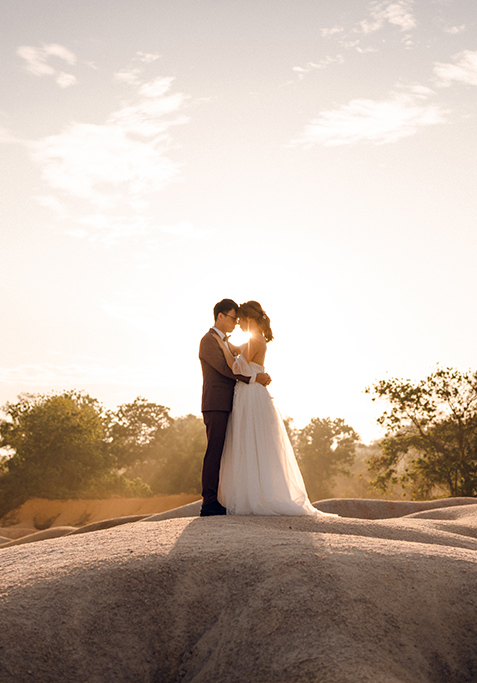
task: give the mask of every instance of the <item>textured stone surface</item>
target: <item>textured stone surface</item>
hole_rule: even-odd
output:
[[[5,683],[33,680],[47,683],[168,682],[339,683],[469,683],[477,679],[477,503],[414,511],[406,516],[378,520],[353,518],[253,517],[178,518],[161,521],[147,519],[102,530],[1,549],[2,572],[0,583],[0,682]]]

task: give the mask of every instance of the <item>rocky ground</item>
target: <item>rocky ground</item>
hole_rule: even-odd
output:
[[[321,501],[316,507],[342,515],[338,518],[276,517],[197,517],[198,505],[149,516],[122,517],[77,529],[56,526],[58,537],[35,542],[31,536],[8,542],[1,547],[0,612],[0,683],[31,681],[58,683],[166,683],[180,681],[198,683],[308,683],[473,683],[477,678],[477,500],[453,499],[426,503],[400,503],[360,500]]]

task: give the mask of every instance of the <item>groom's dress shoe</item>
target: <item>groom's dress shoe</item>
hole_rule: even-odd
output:
[[[200,516],[205,516],[226,515],[227,513],[226,508],[221,505],[218,501],[208,504],[202,504],[201,510],[200,512]]]

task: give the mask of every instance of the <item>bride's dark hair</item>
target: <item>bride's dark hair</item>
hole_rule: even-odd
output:
[[[237,312],[239,318],[249,318],[255,321],[262,332],[267,343],[274,339],[270,325],[270,320],[260,304],[256,301],[249,301],[240,305]]]

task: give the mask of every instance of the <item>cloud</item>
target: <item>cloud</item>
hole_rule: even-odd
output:
[[[148,197],[162,190],[179,172],[179,165],[171,160],[168,153],[172,145],[171,129],[175,126],[186,123],[188,119],[181,112],[189,98],[184,93],[172,92],[174,79],[170,77],[159,77],[144,81],[140,69],[122,71],[114,77],[129,89],[129,99],[102,123],[72,122],[61,132],[30,144],[31,154],[41,170],[43,180],[54,194],[54,199],[47,199],[43,192],[41,202],[53,209],[58,206],[57,216],[63,221],[68,216],[70,224],[73,219],[80,227],[74,234],[84,234],[85,230],[107,233],[113,241],[135,230],[143,234],[148,223]]]
[[[372,46],[368,46],[363,48],[359,46],[359,41],[356,45],[356,51],[362,54],[378,52],[378,48]]]
[[[58,85],[62,88],[66,88],[77,83],[77,79],[74,75],[65,73],[66,72],[60,72],[57,76],[55,80]]]
[[[305,67],[293,67],[292,70],[297,74],[299,79],[301,80],[304,78],[304,74],[309,73],[314,70],[320,70],[325,68],[331,64],[336,63],[341,64],[345,61],[342,55],[338,55],[334,57],[327,56],[321,60],[317,63],[313,62],[308,62]]]
[[[25,69],[36,76],[53,76],[59,87],[64,88],[76,84],[77,80],[75,76],[56,69],[48,63],[49,57],[55,57],[64,61],[73,67],[77,61],[76,56],[64,46],[57,44],[48,44],[41,47],[25,46],[20,46],[17,50],[17,54],[26,61]]]
[[[142,125],[158,135],[153,140],[151,135],[145,140],[133,139],[127,127],[116,121],[101,125],[73,123],[61,134],[48,137],[33,145],[34,152],[33,157],[42,169],[42,176],[51,188],[62,191],[74,197],[88,200],[93,204],[105,209],[120,206],[125,200],[160,190],[178,171],[177,165],[165,156],[164,151],[168,139],[159,135],[164,132],[164,124],[155,129],[153,123],[137,121],[137,127]]]
[[[148,63],[148,64],[153,62],[160,58],[160,55],[151,53],[146,53],[139,51],[136,55],[136,59],[144,63]]]
[[[201,239],[206,238],[207,232],[196,227],[191,223],[187,221],[183,221],[178,224],[171,226],[163,226],[160,228],[161,232],[186,239]]]
[[[140,77],[142,73],[142,69],[138,68],[133,68],[129,67],[121,70],[113,75],[114,80],[120,82],[127,84],[132,85],[138,84],[140,81]]]
[[[13,144],[18,142],[18,140],[12,132],[5,127],[1,125],[0,126],[0,144]]]
[[[454,35],[458,34],[466,30],[466,28],[465,24],[461,24],[463,25],[450,27],[444,29],[444,32]]]
[[[453,56],[454,63],[436,63],[434,67],[434,72],[437,78],[437,84],[442,87],[448,87],[454,82],[463,83],[469,85],[477,85],[477,51],[465,50]]]
[[[67,217],[68,213],[67,209],[63,203],[56,197],[51,195],[37,195],[36,199],[40,205],[46,208],[51,210],[59,216]]]
[[[416,21],[413,11],[414,0],[375,0],[368,5],[368,16],[360,21],[353,27],[348,30],[341,26],[321,29],[321,35],[325,38],[335,37],[340,45],[346,49],[356,49],[360,52],[375,51],[375,49],[367,49],[360,46],[362,39],[382,30],[387,26],[393,26],[408,34],[416,27]],[[405,35],[402,40],[407,48],[413,44],[409,35]]]
[[[130,66],[121,70],[114,75],[114,80],[132,85],[138,85],[140,82],[140,78],[143,72],[143,67]],[[139,62],[143,64],[150,64],[158,60],[161,56],[157,54],[146,53],[138,51],[132,61],[133,62]]]
[[[387,101],[379,101],[364,99],[356,99],[335,110],[323,112],[306,126],[302,134],[290,142],[290,146],[301,146],[307,148],[317,145],[333,146],[355,144],[366,142],[377,144],[391,143],[408,136],[415,134],[420,127],[444,122],[443,114],[438,108],[427,103],[427,96],[433,91],[414,85],[406,94],[401,92],[393,93]]]
[[[320,29],[320,34],[321,32],[322,37],[326,38],[330,37],[334,35],[343,33],[345,31],[344,27],[340,26],[336,26],[331,28],[326,28]]]
[[[153,223],[149,201],[180,174],[180,165],[171,158],[170,152],[174,145],[172,132],[175,127],[189,122],[184,110],[190,98],[186,94],[174,91],[174,78],[161,76],[146,79],[143,71],[160,57],[139,52],[129,67],[114,74],[113,78],[127,93],[127,99],[102,122],[93,123],[71,122],[60,132],[34,142],[26,143],[34,160],[40,169],[42,179],[47,189],[42,188],[37,198],[41,205],[51,210],[55,214],[59,228],[66,234],[110,247],[128,240],[132,250],[139,248],[151,253],[160,247],[158,233],[170,234],[182,239],[193,239],[201,236],[200,231],[185,222],[161,230]]]
[[[370,6],[370,20],[365,20],[359,23],[363,33],[370,33],[381,29],[387,23],[397,26],[403,31],[409,31],[416,27],[416,21],[412,12],[413,0],[387,0],[383,2],[373,2]]]
[[[120,216],[111,215],[104,211],[97,214],[91,214],[78,218],[77,223],[79,227],[67,230],[67,234],[78,237],[86,237],[92,242],[100,242],[107,246],[112,246],[118,244],[128,238],[141,239],[149,234],[151,230],[147,220],[141,213],[143,207],[139,201],[136,213],[133,209],[130,215]]]

